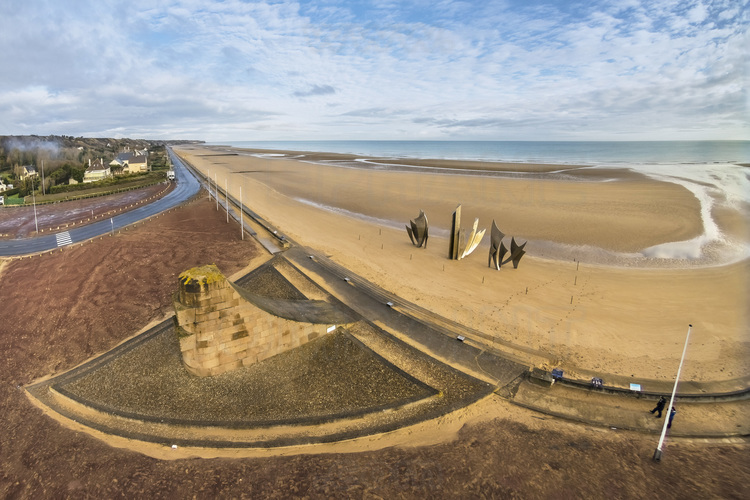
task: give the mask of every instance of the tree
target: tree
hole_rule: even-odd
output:
[[[75,180],[79,182],[83,182],[85,172],[85,168],[75,167],[71,167],[71,172],[70,176],[74,178]]]

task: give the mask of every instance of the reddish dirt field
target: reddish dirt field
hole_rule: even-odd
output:
[[[708,498],[745,498],[750,469],[746,446],[670,442],[661,464],[651,461],[656,438],[634,433],[618,433],[574,425],[539,416],[539,425],[529,426],[506,418],[464,427],[455,443],[413,448],[394,448],[350,454],[303,455],[269,458],[160,460],[111,446],[91,436],[64,428],[31,404],[19,386],[45,375],[67,370],[91,356],[107,350],[171,310],[171,299],[179,272],[198,264],[215,263],[228,275],[244,267],[259,250],[251,241],[241,241],[235,224],[226,224],[223,214],[211,209],[213,205],[201,199],[121,234],[49,254],[7,263],[0,273],[0,354],[3,368],[0,377],[0,498],[274,498],[285,497],[348,498]]]
[[[40,205],[36,206],[36,223],[33,206],[16,207],[12,206],[0,207],[0,237],[9,238],[21,238],[35,236],[36,224],[41,232],[55,231],[58,226],[75,223],[77,226],[88,223],[88,219],[98,220],[105,215],[120,213],[136,208],[138,202],[145,202],[152,197],[159,198],[170,192],[175,185],[163,183],[143,188],[116,194],[91,198],[87,199]]]

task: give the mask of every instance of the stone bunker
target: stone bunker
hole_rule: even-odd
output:
[[[299,293],[297,298],[286,298],[268,291],[268,285],[254,286],[253,280],[247,280],[243,286],[230,282],[215,265],[206,265],[187,270],[179,276],[179,289],[174,298],[175,318],[183,362],[189,372],[198,376],[213,376],[251,365],[305,344],[310,341],[335,331],[337,326],[351,322],[346,314],[328,302],[321,300],[312,300]],[[279,281],[285,280],[279,275]]]

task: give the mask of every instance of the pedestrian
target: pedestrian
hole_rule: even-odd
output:
[[[672,422],[675,416],[677,411],[675,407],[673,406],[670,411],[669,419],[667,427],[668,429],[671,428]]]
[[[650,411],[650,413],[655,414],[653,413],[657,412],[656,418],[660,418],[662,417],[662,413],[666,404],[667,400],[664,396],[661,396],[658,401],[655,408]]]

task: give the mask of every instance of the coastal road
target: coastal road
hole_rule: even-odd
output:
[[[163,198],[133,210],[98,222],[56,233],[38,237],[9,240],[0,240],[0,256],[14,256],[31,254],[50,250],[83,241],[112,232],[176,206],[188,200],[200,190],[200,183],[189,171],[178,157],[168,147],[168,151],[174,165],[177,187]]]

